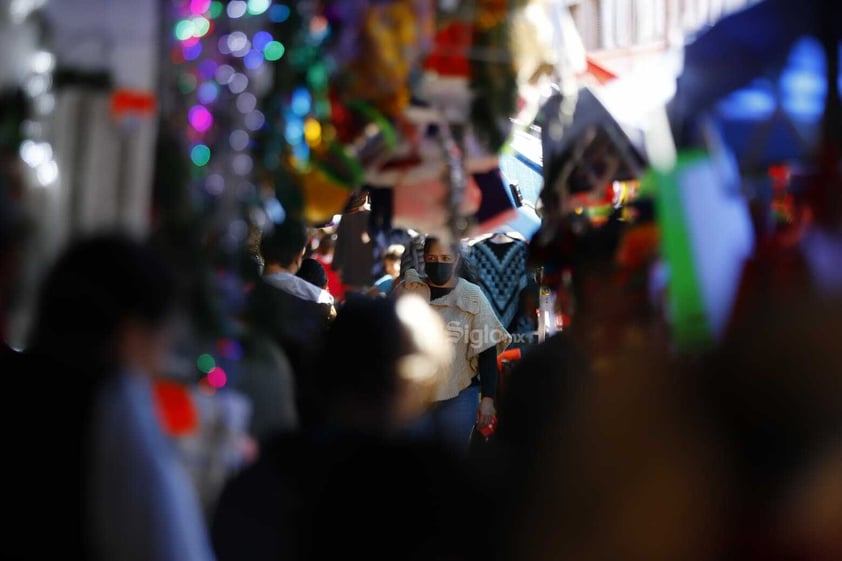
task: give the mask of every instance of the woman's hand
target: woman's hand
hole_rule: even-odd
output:
[[[494,399],[490,397],[482,397],[477,413],[477,419],[476,423],[477,427],[484,427],[491,424],[495,414]]]

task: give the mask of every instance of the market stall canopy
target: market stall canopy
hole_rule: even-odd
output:
[[[579,91],[569,123],[565,124],[565,101],[561,94],[551,97],[543,107],[539,120],[542,130],[543,160],[545,191],[553,186],[562,175],[572,193],[589,191],[614,181],[638,178],[645,166],[645,160],[640,149],[605,106],[595,91],[589,88],[584,88]]]
[[[842,36],[842,4],[834,0],[805,0],[801,2],[786,0],[767,0],[722,19],[685,47],[683,71],[677,82],[676,96],[670,104],[670,118],[681,142],[687,140],[689,126],[701,113],[708,112],[722,127],[725,138],[743,164],[763,166],[779,161],[802,158],[816,142],[828,88],[825,56],[822,41],[838,44]]]

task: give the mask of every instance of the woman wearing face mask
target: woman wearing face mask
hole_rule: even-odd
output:
[[[433,237],[427,237],[424,248],[424,265],[427,284],[430,290],[430,305],[444,320],[448,338],[454,347],[453,360],[437,391],[435,404],[417,426],[421,434],[441,440],[462,454],[467,451],[474,424],[479,428],[490,426],[495,414],[494,402],[498,378],[497,357],[511,342],[511,337],[497,317],[480,287],[459,276],[461,257],[456,249]]]

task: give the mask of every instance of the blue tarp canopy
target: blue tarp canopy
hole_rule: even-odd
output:
[[[766,0],[723,19],[697,36],[684,50],[684,69],[677,81],[676,96],[670,104],[670,117],[682,141],[681,132],[701,114],[708,113],[720,126],[726,141],[744,166],[762,166],[777,162],[802,159],[811,152],[818,138],[828,90],[827,63],[822,37],[838,46],[842,35],[842,3],[835,0]],[[841,84],[840,68],[836,68],[836,76]]]

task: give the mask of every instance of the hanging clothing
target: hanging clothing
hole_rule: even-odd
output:
[[[528,284],[527,256],[528,244],[522,240],[513,239],[504,243],[496,243],[490,238],[473,244],[470,259],[477,277],[477,284],[482,288],[501,323],[511,331],[520,307],[520,293]]]
[[[367,287],[372,285],[373,275],[375,247],[368,231],[370,215],[370,210],[363,208],[348,214],[344,214],[337,228],[337,239],[332,266],[334,270],[338,272],[343,283],[351,287]]]

